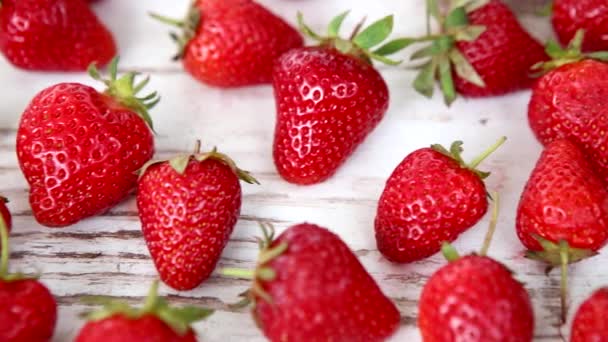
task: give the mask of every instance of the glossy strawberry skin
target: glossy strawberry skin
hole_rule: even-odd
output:
[[[86,70],[90,63],[96,62],[100,65],[106,65],[116,54],[116,46],[112,35],[101,23],[85,1],[79,0],[3,0],[0,12],[0,50],[11,63],[20,68],[32,70],[51,71],[77,71]]]
[[[270,304],[258,298],[253,314],[267,337],[272,341],[303,341],[366,342],[383,341],[395,332],[399,324],[400,317],[397,308],[381,291],[378,286],[348,247],[339,237],[325,229],[311,224],[300,224],[287,229],[274,241],[273,246],[286,242],[288,246],[288,251],[266,264],[277,272],[275,280],[263,283],[263,287],[272,298],[274,304]]]
[[[532,341],[534,326],[534,316],[529,296],[523,286],[513,278],[511,272],[501,264],[487,257],[469,255],[452,262],[437,271],[428,281],[424,288],[420,299],[418,324],[425,342],[473,341],[486,342],[525,342]]]
[[[555,0],[553,3],[553,14],[552,21],[554,29],[561,43],[567,45],[572,39],[577,31],[580,29],[585,29],[585,38],[583,42],[583,51],[602,51],[608,49],[608,3],[603,0]]]
[[[137,201],[144,237],[161,278],[166,284],[178,290],[187,290],[195,288],[208,278],[214,269],[237,221],[241,205],[241,187],[235,172],[223,162],[213,159],[208,159],[202,162],[191,160],[183,175],[178,174],[168,163],[157,164],[150,167],[139,181]]]
[[[155,316],[151,315],[144,316],[138,319],[130,319],[120,314],[116,314],[100,321],[92,321],[87,323],[81,330],[75,340],[75,342],[96,342],[100,341],[109,342],[131,342],[135,341],[144,342],[197,342],[195,333],[191,330],[182,336],[178,335],[165,323]]]
[[[594,164],[596,171],[602,178],[604,182],[608,182],[608,140],[606,136],[608,129],[608,112],[606,106],[608,95],[608,80],[605,76],[608,71],[608,64],[592,60],[587,60],[579,62],[568,64],[554,70],[545,75],[535,84],[528,109],[529,125],[539,141],[545,145],[558,139],[568,139],[579,145],[588,156],[590,161]]]
[[[47,88],[38,94],[23,113],[17,134],[17,154],[20,166],[30,186],[30,203],[35,217],[39,223],[51,227],[67,226],[87,217],[103,213],[123,199],[135,188],[137,180],[136,173],[154,154],[154,144],[152,132],[137,114],[123,107],[107,96],[90,87],[74,83],[63,83]]]
[[[57,316],[57,310],[56,303],[53,297],[46,287],[36,280],[29,279],[9,282],[0,280],[0,341],[7,342],[44,342],[51,341],[55,327]]]
[[[259,84],[270,83],[272,76],[272,68],[275,61],[281,54],[289,50],[303,45],[303,40],[301,36],[294,28],[262,6],[251,0],[198,0],[195,5],[201,11],[201,20],[195,36],[186,46],[183,62],[185,69],[197,79],[208,84],[221,87],[234,87]]]
[[[608,313],[608,288],[604,288],[598,290],[580,306],[575,316],[572,327],[571,342],[606,341],[608,341],[608,320],[606,320]]]
[[[472,171],[462,167],[453,159],[430,148],[424,148],[413,152],[400,163],[389,178],[379,201],[375,223],[375,232],[378,249],[389,260],[402,263],[420,260],[439,252],[444,241],[452,242],[462,233],[477,223],[487,211],[488,203],[485,185],[478,175]]]
[[[383,117],[388,107],[389,95],[386,84],[379,73],[369,64],[357,58],[343,54],[333,49],[318,47],[308,47],[289,51],[279,58],[274,68],[273,83],[277,112],[273,151],[275,165],[280,175],[289,182],[303,185],[323,182],[332,176],[377,125]]]
[[[543,250],[535,237],[538,236],[555,243],[561,240],[567,241],[570,247],[596,251],[604,245],[608,238],[608,193],[599,178],[592,170],[585,155],[572,143],[566,140],[557,140],[546,147],[531,175],[521,196],[517,213],[516,225],[518,237],[528,249],[538,251]]]
[[[548,59],[541,44],[532,37],[524,30],[511,10],[499,0],[491,0],[490,3],[470,13],[468,17],[471,25],[478,25],[485,26],[485,32],[475,40],[471,42],[457,42],[457,48],[471,64],[484,81],[486,87],[480,87],[469,82],[454,74],[455,85],[458,93],[468,97],[479,97],[499,95],[530,87],[534,81],[529,69],[537,63]]]

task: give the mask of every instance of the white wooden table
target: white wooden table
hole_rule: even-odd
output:
[[[145,12],[150,10],[180,17],[190,0],[158,0],[136,1],[106,0],[94,7],[116,36],[122,55],[122,69],[136,69],[153,75],[149,89],[157,89],[164,99],[152,112],[157,130],[157,152],[160,157],[190,150],[195,138],[202,138],[208,148],[215,144],[256,176],[262,186],[243,185],[244,197],[241,217],[218,267],[253,267],[258,248],[251,237],[258,235],[257,220],[271,221],[280,231],[293,224],[308,221],[325,226],[337,233],[347,242],[382,288],[397,304],[403,316],[403,326],[394,341],[415,341],[419,339],[416,328],[417,300],[428,277],[445,262],[439,255],[412,265],[397,265],[387,262],[376,250],[373,229],[376,204],[387,177],[404,156],[415,149],[435,143],[447,144],[460,138],[465,141],[465,156],[473,157],[503,134],[510,140],[483,166],[493,172],[487,186],[501,191],[502,201],[499,224],[490,253],[517,272],[517,277],[526,284],[534,303],[537,340],[558,341],[558,275],[545,276],[543,265],[522,258],[523,248],[516,236],[514,228],[515,208],[524,183],[541,150],[527,126],[526,111],[529,91],[486,100],[460,100],[447,110],[439,97],[429,102],[409,88],[415,74],[403,68],[381,68],[392,94],[391,107],[384,120],[334,178],[318,186],[299,187],[288,184],[277,175],[270,155],[275,117],[271,86],[262,86],[230,90],[211,88],[196,82],[182,71],[181,65],[169,61],[175,49],[167,34],[169,28],[150,19]],[[66,229],[51,229],[40,226],[32,217],[27,198],[28,186],[18,167],[14,149],[17,124],[23,109],[36,92],[56,82],[75,81],[96,85],[84,74],[43,74],[18,71],[2,60],[0,72],[3,87],[0,95],[0,193],[10,198],[14,221],[12,244],[13,269],[43,272],[41,280],[53,291],[60,306],[55,341],[71,341],[83,323],[77,316],[84,308],[78,300],[83,295],[112,295],[139,302],[156,274],[141,234],[134,198],[130,198],[105,215],[89,219]],[[196,290],[178,293],[164,286],[160,289],[176,303],[198,304],[216,309],[216,314],[195,326],[203,341],[264,341],[246,309],[235,311],[227,307],[249,283],[215,275]],[[393,12],[396,16],[396,34],[423,34],[423,0],[375,0],[371,6],[369,0],[259,0],[293,23],[297,9],[302,10],[311,26],[321,30],[334,14],[351,7],[353,13],[344,26],[351,25],[364,14],[372,20]],[[595,288],[608,282],[608,256],[604,253],[571,268],[571,299],[574,308]],[[479,250],[487,225],[487,217],[454,244],[462,252]],[[541,39],[549,36],[549,25],[529,16],[523,20]]]

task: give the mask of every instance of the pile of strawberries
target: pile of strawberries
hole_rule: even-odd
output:
[[[389,88],[373,63],[400,64],[389,56],[413,45],[421,45],[410,58],[421,63],[413,85],[423,96],[433,96],[437,82],[448,106],[458,97],[494,96],[532,87],[528,116],[531,129],[545,147],[523,191],[517,212],[516,231],[529,257],[561,270],[562,323],[566,323],[568,265],[595,255],[608,241],[608,111],[604,106],[608,92],[607,69],[608,3],[597,0],[554,0],[553,24],[560,40],[543,47],[523,29],[510,9],[499,0],[427,0],[428,21],[437,20],[437,31],[418,38],[404,37],[386,41],[393,29],[393,15],[366,26],[361,22],[346,39],[340,33],[347,11],[332,19],[324,36],[313,31],[298,13],[299,30],[316,42],[307,48],[297,30],[253,0],[196,0],[182,21],[152,14],[157,19],[178,29],[170,35],[179,48],[175,58],[183,61],[184,69],[200,82],[224,88],[272,83],[277,111],[273,155],[277,172],[287,182],[308,186],[330,179],[381,121],[389,106]],[[115,41],[84,0],[0,0],[0,51],[17,68],[40,71],[85,71],[107,86],[102,92],[79,83],[58,83],[36,94],[20,118],[16,146],[19,165],[30,187],[30,203],[35,220],[47,227],[65,227],[92,216],[102,214],[135,192],[144,237],[161,281],[178,291],[196,288],[211,276],[240,215],[241,183],[258,184],[256,179],[220,150],[202,151],[197,141],[193,151],[167,160],[154,160],[155,130],[150,112],[160,98],[156,92],[140,96],[149,79],[132,72],[119,75]],[[374,228],[378,250],[393,263],[412,263],[442,251],[448,262],[428,280],[419,300],[418,324],[424,341],[532,341],[535,317],[527,290],[503,264],[486,256],[498,215],[498,194],[488,191],[483,180],[491,175],[478,166],[507,140],[503,137],[469,163],[462,158],[462,141],[448,147],[434,145],[411,152],[393,171],[379,200]],[[325,228],[309,223],[294,225],[276,237],[272,227],[261,222],[260,251],[255,270],[223,269],[222,275],[251,279],[251,287],[243,296],[242,304],[252,304],[253,319],[271,341],[382,341],[392,336],[401,323],[400,313],[341,238]],[[193,307],[174,308],[157,295],[157,281],[139,309],[110,298],[87,298],[88,302],[104,306],[91,314],[75,341],[197,341],[191,324],[212,314],[211,310]],[[57,318],[57,307],[51,292],[34,277],[8,273],[10,214],[4,202],[0,202],[0,342],[50,341]],[[572,325],[571,341],[608,341],[608,290],[599,289],[578,311]],[[479,252],[461,257],[450,244],[485,216],[494,201],[487,238]],[[109,77],[102,76],[97,66],[107,66]]]

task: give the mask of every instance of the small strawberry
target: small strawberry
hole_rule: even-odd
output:
[[[436,78],[439,81],[446,104],[450,105],[456,98],[458,94],[468,97],[479,97],[500,95],[528,87],[534,82],[529,73],[530,67],[538,62],[546,60],[546,56],[541,45],[522,28],[516,17],[508,7],[499,0],[469,0],[461,1],[451,0],[446,12],[442,14],[437,1],[429,2],[428,14],[440,23],[440,33],[431,35],[429,30],[428,36],[411,40],[409,42],[431,42],[430,45],[415,52],[410,59],[415,60],[429,58],[421,65],[421,71],[413,83],[415,90],[428,97],[433,97]]]
[[[189,290],[195,288],[208,278],[214,269],[238,219],[241,206],[241,188],[238,178],[250,184],[258,182],[247,172],[239,169],[229,157],[214,150],[207,153],[200,153],[200,141],[193,154],[180,156],[168,161],[154,161],[144,166],[138,187],[137,202],[143,233],[150,252],[162,280],[168,285],[178,290]]]
[[[92,77],[103,82],[109,87],[102,93],[84,85],[76,83],[61,83],[45,89],[34,98],[24,112],[18,129],[16,148],[20,166],[30,186],[30,203],[35,217],[41,224],[52,227],[63,227],[74,223],[84,218],[104,212],[126,197],[135,188],[137,181],[136,172],[153,156],[154,144],[150,118],[147,110],[158,102],[156,92],[140,99],[134,96],[147,84],[148,79],[134,85],[135,73],[129,73],[117,79],[117,58],[110,66],[111,80],[102,80],[94,65],[90,71]]]
[[[29,278],[22,274],[8,274],[9,250],[9,232],[5,223],[4,211],[0,223],[0,342],[44,342],[51,341],[55,328],[57,317],[57,308],[56,303],[52,295],[46,287],[36,279]]]
[[[586,157],[577,146],[566,140],[557,140],[547,145],[530,176],[521,197],[517,213],[516,225],[518,237],[529,251],[527,257],[543,261],[552,266],[560,266],[562,273],[562,318],[562,322],[566,322],[567,265],[594,255],[608,241],[608,192],[597,175],[593,171]]]
[[[453,247],[446,243],[441,249],[449,263],[433,274],[424,287],[419,303],[418,325],[425,342],[475,341],[486,342],[521,342],[532,341],[534,328],[534,316],[529,296],[523,285],[513,278],[512,272],[500,263],[486,256],[496,226],[498,211],[498,194],[493,194],[494,208],[490,226],[480,253],[461,257]]]
[[[85,0],[0,0],[0,50],[11,63],[20,68],[32,70],[53,71],[75,71],[86,70],[90,63],[96,62],[101,65],[106,65],[116,54],[116,46],[112,35],[98,19]]]
[[[577,31],[584,29],[586,33],[586,38],[583,47],[583,51],[593,51],[608,50],[608,3],[604,0],[554,0],[552,8],[552,21],[553,27],[561,43],[566,44],[573,39]]]
[[[363,342],[384,341],[395,332],[399,324],[400,316],[396,307],[384,294],[350,249],[338,236],[324,228],[311,224],[304,223],[290,227],[274,240],[274,233],[263,227],[265,239],[260,241],[261,249],[256,270],[252,272],[235,269],[224,269],[223,275],[254,278],[249,298],[254,301],[253,316],[266,336],[272,341],[281,341],[306,342],[310,341]]]
[[[198,0],[193,2],[185,19],[180,21],[153,14],[153,17],[163,22],[177,27],[182,30],[181,34],[171,33],[171,37],[179,45],[179,51],[174,60],[182,59],[186,71],[200,81],[214,86],[225,87],[234,87],[267,83],[271,81],[272,67],[277,57],[290,49],[302,46],[303,40],[296,30],[287,23],[253,0]]]
[[[570,342],[581,342],[598,341],[596,342],[608,341],[608,321],[606,318],[608,315],[608,288],[603,288],[598,290],[580,306],[575,316],[572,327],[571,338]]]
[[[333,19],[328,30],[329,37],[321,37],[304,25],[301,14],[298,14],[298,21],[303,31],[320,42],[319,46],[293,49],[281,56],[274,67],[273,84],[277,113],[273,151],[274,161],[280,175],[289,182],[301,185],[319,183],[331,177],[382,119],[388,107],[389,95],[386,83],[370,62],[373,58],[390,64],[396,63],[383,56],[401,49],[393,40],[372,53],[368,50],[384,41],[392,31],[393,17],[389,16],[374,23],[360,33],[360,24],[348,40],[338,37],[340,27],[348,11]]]
[[[490,174],[476,170],[477,166],[507,139],[503,137],[493,146],[468,165],[462,159],[462,141],[453,143],[449,152],[439,144],[412,152],[398,165],[388,180],[379,201],[375,222],[375,232],[378,249],[390,261],[403,263],[416,261],[430,256],[440,251],[443,242],[452,242],[462,233],[477,223],[487,211],[488,202],[486,189],[483,180]]]
[[[529,124],[537,139],[545,145],[558,139],[568,139],[581,147],[595,167],[597,173],[603,178],[604,182],[608,182],[608,141],[605,136],[608,131],[608,124],[606,107],[608,96],[608,79],[604,76],[608,71],[608,64],[599,61],[608,59],[603,52],[584,54],[580,51],[583,39],[583,31],[579,31],[577,35],[566,49],[562,49],[556,42],[548,42],[547,49],[553,60],[549,62],[537,65],[537,69],[548,72],[538,80],[534,87],[528,109]]]
[[[197,342],[195,331],[191,327],[192,323],[199,321],[211,315],[214,311],[195,307],[174,308],[169,306],[165,299],[158,297],[158,284],[156,280],[152,286],[142,308],[134,308],[121,301],[104,298],[90,298],[94,304],[103,304],[103,309],[88,314],[89,321],[80,331],[74,342],[131,342],[135,341],[142,342]]]

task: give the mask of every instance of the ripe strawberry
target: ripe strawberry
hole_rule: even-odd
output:
[[[594,255],[608,241],[608,193],[600,179],[593,171],[584,154],[572,143],[566,140],[557,140],[547,145],[531,175],[521,196],[517,213],[516,225],[518,237],[528,250],[528,257],[546,262],[553,266],[561,266],[562,274],[562,323],[566,320],[567,265]]]
[[[133,190],[137,181],[136,172],[153,156],[154,148],[151,121],[147,111],[157,103],[156,92],[143,98],[135,97],[149,79],[134,86],[135,73],[128,73],[117,80],[116,69],[117,59],[111,65],[111,80],[102,80],[96,68],[91,67],[91,75],[107,85],[108,89],[101,93],[90,87],[75,83],[62,83],[49,87],[38,94],[23,113],[17,134],[17,155],[22,170],[30,186],[30,203],[35,217],[41,224],[52,227],[60,227],[72,224],[84,218],[104,212],[119,202]]]
[[[185,19],[180,21],[155,15],[153,17],[182,30],[181,34],[171,33],[171,37],[179,45],[179,51],[174,60],[183,59],[185,70],[200,81],[214,86],[225,87],[234,87],[267,83],[271,81],[272,67],[277,57],[290,49],[302,46],[303,42],[302,38],[295,29],[264,7],[252,0],[198,0],[193,2]]]
[[[145,166],[138,186],[137,203],[143,231],[146,242],[161,278],[166,284],[178,290],[187,290],[195,288],[208,278],[214,269],[238,219],[241,206],[241,189],[238,178],[250,184],[258,182],[248,172],[238,169],[235,164],[229,157],[214,150],[207,153],[201,153],[198,143],[194,154],[179,156],[169,161],[154,161]]]
[[[584,29],[586,33],[586,38],[583,47],[583,51],[593,51],[608,50],[608,3],[603,0],[554,0],[552,10],[553,14],[552,21],[554,29],[561,43],[566,44],[573,39],[577,31]]]
[[[4,222],[0,220],[0,263],[0,341],[7,342],[45,342],[50,341],[54,333],[57,316],[57,310],[56,303],[52,295],[44,285],[35,279],[29,278],[22,274],[8,274],[9,244],[9,232]]]
[[[222,274],[237,277],[249,276],[255,279],[249,292],[251,298],[255,303],[253,310],[254,318],[266,336],[272,341],[335,341],[364,342],[383,341],[393,334],[399,325],[400,315],[394,304],[387,298],[350,249],[338,236],[324,228],[314,225],[305,223],[290,227],[275,240],[273,234],[264,229],[265,239],[261,243],[261,250],[256,271],[250,272],[234,269],[225,269]]]
[[[149,294],[142,308],[134,308],[123,302],[104,298],[94,298],[93,302],[104,305],[103,309],[89,314],[90,321],[81,329],[74,342],[130,342],[134,341],[145,342],[197,342],[196,334],[190,324],[208,317],[214,311],[195,307],[171,308],[164,298],[159,298],[157,292],[159,283],[155,281],[152,286]]]
[[[421,68],[421,72],[414,82],[414,89],[428,97],[432,97],[435,85],[435,79],[439,80],[446,104],[450,105],[459,94],[469,97],[480,97],[500,95],[528,87],[534,82],[529,73],[530,66],[547,59],[541,45],[523,29],[510,9],[501,0],[476,0],[458,1],[452,0],[446,14],[442,14],[437,1],[431,3],[435,5],[428,9],[429,14],[442,23],[439,34],[411,40],[411,42],[424,42],[431,41],[430,45],[419,50],[412,55],[412,60],[428,58]]]
[[[551,54],[553,61],[537,66],[542,70],[551,70],[539,79],[533,88],[532,96],[528,108],[528,116],[530,127],[539,141],[545,145],[558,139],[567,139],[579,145],[589,157],[599,175],[603,178],[604,182],[608,182],[608,142],[605,138],[608,127],[607,113],[605,109],[608,96],[608,80],[603,76],[608,70],[608,65],[592,58],[605,59],[604,53],[581,54],[581,47],[584,32],[580,31],[566,50],[562,50],[556,42],[549,42],[547,49]]]
[[[112,35],[98,19],[85,1],[79,0],[0,0],[0,50],[11,63],[20,68],[32,70],[55,71],[75,71],[86,70],[89,64],[96,62],[101,65],[106,65],[116,54],[116,46]]]
[[[606,318],[608,314],[608,288],[603,288],[598,290],[580,306],[575,316],[572,327],[571,342],[604,341],[608,341],[608,322]]]
[[[407,156],[396,168],[388,180],[379,201],[375,223],[375,232],[378,249],[390,261],[403,263],[416,261],[430,256],[440,251],[443,241],[452,242],[462,233],[477,223],[487,211],[488,202],[486,189],[483,180],[490,174],[476,170],[477,166],[507,139],[503,138],[468,165],[461,158],[462,142],[453,143],[449,152],[440,145],[435,145],[415,151]]]
[[[392,30],[393,18],[389,16],[376,22],[358,34],[359,25],[348,41],[337,36],[343,20],[348,11],[333,19],[328,30],[330,37],[321,37],[304,25],[300,13],[297,18],[303,31],[320,42],[320,46],[293,49],[281,56],[274,67],[273,85],[277,111],[277,119],[274,138],[274,161],[280,175],[289,182],[301,185],[319,183],[331,177],[382,119],[388,107],[389,95],[386,83],[371,63],[371,58],[394,64],[384,56],[401,48],[393,49],[395,41],[386,44],[378,50],[370,53],[369,49],[384,41]]]

